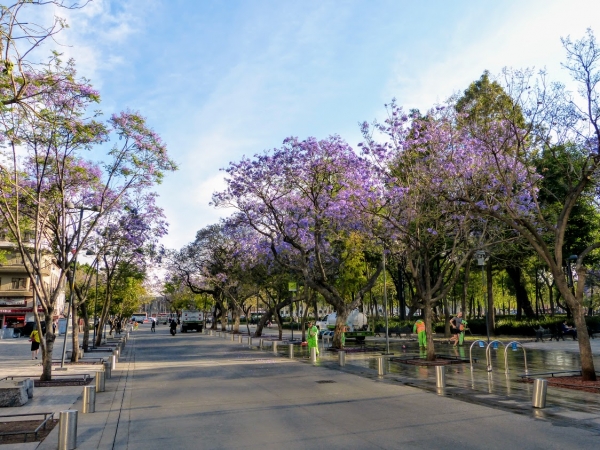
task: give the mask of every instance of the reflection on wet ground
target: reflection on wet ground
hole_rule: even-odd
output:
[[[579,370],[580,364],[576,343],[565,342],[553,343],[525,343],[506,347],[506,360],[509,370],[506,374],[504,342],[495,349],[490,349],[491,372],[487,371],[486,348],[481,348],[476,344],[472,347],[473,371],[470,367],[469,358],[471,341],[460,347],[453,347],[447,344],[436,343],[436,355],[459,358],[465,363],[445,366],[446,387],[440,390],[436,389],[436,368],[405,363],[401,359],[425,357],[425,352],[419,349],[416,341],[390,341],[390,351],[393,355],[386,358],[386,376],[378,377],[378,357],[386,346],[380,342],[369,342],[365,351],[354,351],[349,347],[343,368],[339,367],[337,353],[321,347],[320,356],[317,364],[334,369],[347,371],[387,382],[396,382],[409,385],[466,401],[490,406],[554,421],[561,425],[589,427],[600,430],[600,393],[596,394],[548,386],[546,409],[536,409],[532,408],[533,383],[522,381],[525,371],[524,348],[527,361],[528,374],[534,378],[546,378],[555,375],[564,375],[571,371]],[[600,369],[600,341],[593,344],[595,368]],[[308,350],[296,346],[295,358],[308,358]],[[287,356],[287,346],[279,345],[278,354]]]

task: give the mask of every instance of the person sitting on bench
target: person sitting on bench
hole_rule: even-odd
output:
[[[573,340],[577,340],[577,329],[568,325],[566,319],[562,324],[561,322],[560,328],[563,334],[566,335],[571,335],[573,336]]]

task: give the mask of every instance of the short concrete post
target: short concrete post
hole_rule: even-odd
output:
[[[231,334],[231,340],[232,342],[235,340],[235,336],[232,332]]]
[[[435,366],[436,368],[436,387],[439,388],[443,388],[446,386],[445,377],[445,366]]]
[[[110,362],[107,361],[103,363],[104,367],[105,375],[105,379],[111,379],[111,366]]]
[[[259,341],[259,348],[262,350],[264,347],[264,339],[261,338]]]
[[[252,337],[250,336],[248,336],[247,341],[248,346],[252,346]]]
[[[95,413],[95,398],[96,390],[95,386],[84,386],[83,391],[83,402],[82,413],[84,414],[91,413]]]
[[[110,358],[111,367],[111,371],[115,371],[117,368],[117,362],[115,354],[114,356],[113,354]]]
[[[344,367],[346,363],[346,352],[342,350],[338,352],[338,359],[339,365],[340,367]]]
[[[96,392],[105,392],[105,372],[103,371],[98,371],[97,373],[96,371],[95,384]]]
[[[242,335],[238,335],[238,343],[241,343],[239,344],[243,343],[243,339]]]
[[[535,408],[543,409],[546,405],[547,386],[548,382],[546,379],[535,379],[533,385],[533,391],[532,406]]]
[[[316,350],[318,350],[314,347],[311,347],[310,350],[310,361],[311,363],[315,363],[317,359],[317,355]]]
[[[78,410],[66,410],[60,412],[59,417],[58,450],[74,450],[77,446],[77,424]]]
[[[294,359],[294,344],[289,343],[289,357],[290,359]]]
[[[275,355],[277,354],[278,343],[277,341],[273,341],[272,344],[272,350]]]

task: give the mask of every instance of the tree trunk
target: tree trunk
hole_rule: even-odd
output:
[[[41,336],[41,325],[38,323],[38,330],[40,330],[40,344],[42,356],[42,373],[40,377],[40,381],[52,381],[52,361],[53,347],[55,342],[56,336],[53,331],[52,326],[52,314],[45,314],[46,331],[45,335]],[[36,321],[39,322],[39,316],[35,310]]]
[[[527,318],[534,318],[535,315],[528,297],[527,291],[522,281],[522,271],[520,267],[508,267],[505,269],[512,282],[515,290],[517,303],[517,319],[521,320],[521,310],[524,312]]]
[[[341,338],[343,332],[346,325],[347,320],[350,310],[344,305],[338,305],[336,308],[336,321],[334,335],[332,343],[333,348],[342,349],[342,345]]]
[[[79,330],[78,317],[77,310],[78,308],[76,304],[77,303],[75,299],[73,299],[73,305],[71,309],[71,313],[72,331],[73,329],[72,338],[72,349],[71,362],[79,362]]]
[[[432,311],[431,302],[429,299],[425,299],[424,302],[425,306],[422,310],[424,315],[426,330],[427,348],[427,352],[426,361],[435,361],[435,352],[433,336],[432,317]]]
[[[84,352],[87,352],[89,348],[89,337],[90,333],[89,320],[88,310],[87,309],[86,304],[83,304],[81,308],[81,316],[84,321],[84,332],[82,345]]]

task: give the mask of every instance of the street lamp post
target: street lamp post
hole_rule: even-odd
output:
[[[490,336],[489,323],[490,325],[489,309],[486,301],[485,292],[485,275],[484,270],[486,253],[483,251],[479,251],[474,255],[477,259],[478,266],[480,266],[482,270],[482,299],[484,304],[486,321],[486,327],[487,341],[489,345],[490,340]]]
[[[93,329],[94,327],[93,335],[93,339],[92,348],[95,348],[95,345],[98,325],[97,318],[97,308],[98,288],[98,284],[99,262],[99,254],[96,253],[95,263],[96,267],[95,291],[94,306],[94,319],[93,324],[94,322]],[[95,254],[92,250],[88,250],[85,255],[90,256]]]
[[[386,350],[385,354],[388,355],[390,354],[389,345],[389,330],[388,313],[387,290],[386,266],[385,246],[382,253],[383,257],[382,259],[383,263],[383,274],[384,284],[383,288],[384,296],[384,312],[386,332]]]

